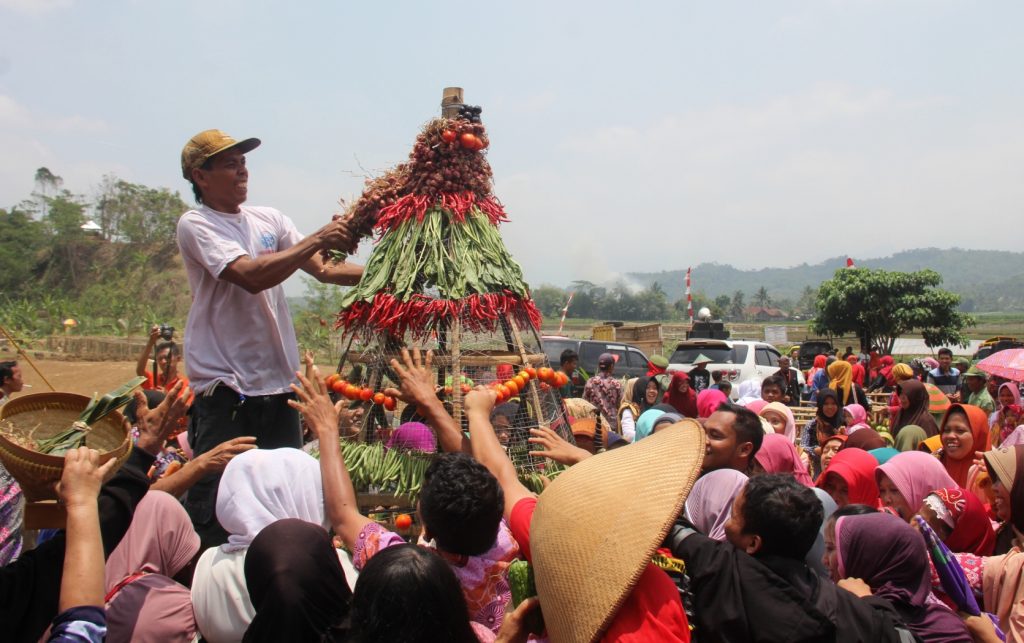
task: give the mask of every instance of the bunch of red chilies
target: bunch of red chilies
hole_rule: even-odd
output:
[[[499,293],[474,294],[455,300],[435,299],[422,295],[415,295],[408,301],[401,301],[388,293],[378,293],[371,302],[356,302],[339,313],[336,328],[353,328],[357,326],[372,332],[387,332],[394,336],[402,336],[408,331],[425,336],[438,328],[440,322],[460,318],[465,332],[493,332],[502,316],[514,316],[536,328],[540,328],[541,316],[532,300],[521,298],[513,292],[506,290]]]
[[[410,194],[399,198],[396,202],[381,209],[376,224],[377,231],[382,234],[393,229],[411,218],[415,218],[418,222],[422,222],[428,210],[436,206],[451,213],[453,222],[463,223],[474,207],[486,216],[493,225],[509,221],[502,205],[492,194],[482,198],[470,191],[460,193],[442,193],[438,195],[426,195]]]

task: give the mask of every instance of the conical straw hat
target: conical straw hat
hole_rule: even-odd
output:
[[[589,458],[562,473],[540,496],[532,519],[530,540],[536,584],[550,640],[555,643],[595,641],[610,624],[674,522],[700,472],[705,450],[705,434],[699,423],[688,418],[662,430],[637,443]]]

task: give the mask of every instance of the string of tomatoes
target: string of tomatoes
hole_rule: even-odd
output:
[[[325,379],[326,386],[332,391],[350,400],[368,402],[383,407],[389,411],[395,410],[398,401],[393,397],[372,389],[349,383],[343,379],[338,373],[333,373]]]
[[[564,386],[570,380],[565,373],[548,367],[526,367],[511,378],[501,381],[494,381],[488,385],[496,391],[496,404],[500,404],[516,396],[525,389],[529,381],[536,379],[543,384],[556,388]],[[337,373],[333,373],[324,380],[328,389],[350,400],[369,402],[381,406],[390,411],[396,409],[397,401],[394,397],[372,389],[348,383]],[[449,384],[440,391],[445,396],[451,396],[455,390]],[[463,395],[468,394],[472,388],[463,382],[459,387]]]

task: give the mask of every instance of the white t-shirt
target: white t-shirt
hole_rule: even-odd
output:
[[[266,395],[287,392],[299,365],[297,341],[282,285],[278,285],[255,294],[218,277],[231,262],[242,256],[257,258],[262,255],[286,250],[303,239],[290,219],[274,208],[242,206],[239,214],[222,213],[203,206],[182,215],[177,224],[177,239],[187,272],[193,299],[185,331],[185,358],[188,376],[195,391],[202,392],[218,381],[245,395]]]

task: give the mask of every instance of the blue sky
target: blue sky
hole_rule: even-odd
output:
[[[65,178],[65,186],[88,196],[104,174],[189,193],[178,166],[181,145],[198,130],[217,126],[238,137],[259,136],[265,144],[250,155],[250,203],[276,206],[308,233],[330,218],[339,198],[358,195],[365,172],[378,172],[404,159],[421,124],[436,114],[442,86],[464,86],[468,101],[483,106],[498,194],[513,218],[502,234],[531,282],[563,285],[580,277],[602,282],[629,271],[676,269],[711,260],[743,267],[788,266],[843,254],[870,257],[926,246],[1019,250],[1024,198],[1024,41],[1020,37],[1024,3],[947,0],[810,0],[687,2],[360,2],[0,0],[0,206],[13,205],[30,194],[34,170],[44,165]]]

